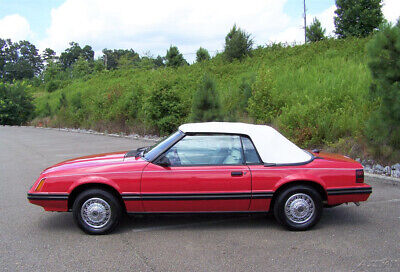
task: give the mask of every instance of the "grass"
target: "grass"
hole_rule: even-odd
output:
[[[252,56],[240,62],[236,61],[228,63],[221,54],[209,61],[179,68],[143,69],[131,69],[99,72],[71,82],[67,86],[48,94],[43,87],[37,88],[34,95],[38,120],[52,120],[47,124],[97,129],[101,130],[143,133],[156,133],[160,130],[149,119],[149,95],[160,86],[161,82],[167,82],[172,90],[177,94],[185,110],[181,122],[188,122],[194,92],[198,87],[204,74],[211,76],[215,81],[221,102],[224,120],[264,123],[270,123],[292,140],[304,147],[325,146],[333,145],[348,138],[362,138],[366,121],[375,104],[367,97],[371,78],[368,68],[365,46],[369,39],[362,39],[328,40],[312,44],[295,46],[272,45],[254,50]],[[246,82],[252,86],[252,96],[249,101],[249,107],[244,108],[240,100],[239,87],[242,82]],[[59,102],[62,92],[66,95],[68,103],[65,108],[60,107]],[[51,116],[48,116],[47,103],[50,107]]]

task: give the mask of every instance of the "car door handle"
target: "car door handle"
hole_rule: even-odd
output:
[[[237,176],[243,176],[243,172],[241,171],[233,171],[232,173],[231,171],[231,176],[234,176],[232,177]]]

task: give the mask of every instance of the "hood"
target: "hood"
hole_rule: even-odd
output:
[[[44,170],[42,174],[47,174],[57,172],[57,173],[70,174],[90,172],[94,173],[101,172],[112,171],[124,164],[125,155],[127,154],[127,151],[122,151],[120,152],[106,153],[87,156],[80,157],[67,160],[54,165]],[[129,163],[132,168],[132,164],[139,163],[143,163],[147,162],[143,159],[138,157],[139,158],[130,158]]]

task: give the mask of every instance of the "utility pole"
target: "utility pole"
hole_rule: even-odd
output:
[[[305,44],[307,43],[306,30],[307,32],[306,27],[307,27],[306,20],[306,4],[305,0],[303,0],[304,8],[304,34]]]

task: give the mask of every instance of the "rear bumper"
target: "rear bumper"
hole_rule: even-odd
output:
[[[349,202],[357,202],[366,201],[369,197],[372,192],[372,187],[368,185],[365,184],[365,186],[354,187],[344,188],[337,188],[327,189],[328,203],[329,205],[333,205],[338,204]]]
[[[53,194],[33,193],[28,193],[27,196],[28,201],[33,204],[36,205],[43,207],[46,211],[68,211],[68,194]]]

